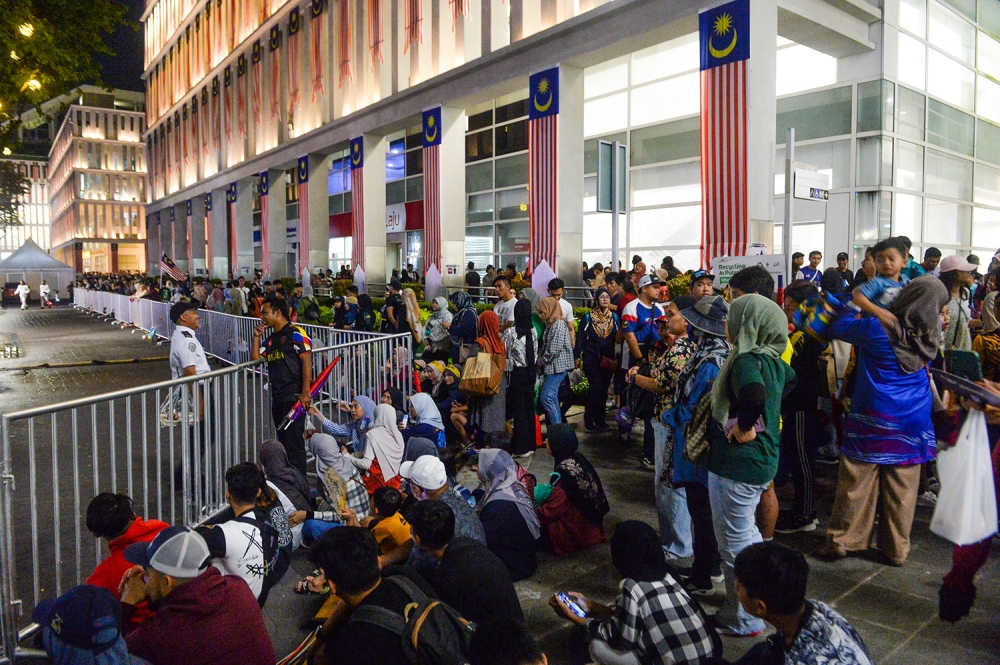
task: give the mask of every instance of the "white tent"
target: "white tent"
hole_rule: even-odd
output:
[[[32,298],[38,297],[40,283],[44,279],[53,290],[57,289],[65,297],[75,277],[74,268],[52,257],[29,238],[18,250],[0,262],[0,282],[5,283],[23,280],[31,287]]]

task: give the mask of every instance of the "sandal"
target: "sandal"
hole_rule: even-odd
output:
[[[833,561],[842,559],[847,557],[847,552],[834,545],[826,545],[817,550],[812,553],[812,557],[826,561]]]
[[[321,575],[321,571],[317,569],[312,574],[308,575],[302,580],[297,583],[294,588],[295,593],[301,595],[321,595],[329,593],[329,589],[325,584],[319,592],[311,588],[311,584],[314,579]]]

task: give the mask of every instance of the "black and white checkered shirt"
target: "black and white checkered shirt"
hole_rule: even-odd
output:
[[[652,582],[640,582],[625,578],[621,583],[613,614],[609,619],[587,621],[587,629],[592,637],[606,641],[614,649],[635,652],[641,662],[668,665],[679,663],[709,663],[713,659],[722,655],[721,641],[713,629],[707,623],[707,617],[698,603],[690,597],[669,573],[663,580]]]

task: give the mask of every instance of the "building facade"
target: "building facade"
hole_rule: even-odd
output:
[[[48,162],[36,159],[12,158],[2,160],[12,164],[29,181],[28,189],[18,202],[18,214],[21,225],[8,228],[0,237],[0,259],[5,258],[22,246],[28,238],[32,239],[44,250],[50,250],[50,235]]]
[[[617,140],[627,148],[627,211],[619,218],[619,261],[638,253],[650,264],[669,254],[682,269],[698,267],[703,243],[701,83],[697,2],[679,0],[150,0],[146,12],[147,146],[150,152],[150,257],[166,252],[196,273],[219,276],[266,267],[273,276],[361,263],[370,281],[382,281],[393,267],[437,265],[446,282],[460,282],[465,262],[526,265],[550,245],[557,274],[577,284],[580,262],[610,261],[611,215],[596,211],[597,140]],[[750,239],[782,251],[785,129],[796,129],[796,162],[831,176],[830,200],[795,202],[792,250],[822,250],[829,266],[836,252],[849,251],[856,269],[865,247],[890,234],[910,235],[917,253],[933,244],[946,253],[994,253],[1000,242],[1000,6],[995,0],[885,0],[880,7],[862,0],[749,0],[746,175]],[[545,82],[558,91],[558,122],[545,139],[537,110],[546,104],[531,76],[558,68]],[[428,112],[439,122],[440,135],[429,130]]]
[[[70,101],[49,153],[49,167],[52,255],[75,268],[77,272],[109,272],[146,269],[145,224],[145,208],[147,200],[145,144],[143,140],[146,119],[143,94],[117,90],[109,94],[95,88]]]

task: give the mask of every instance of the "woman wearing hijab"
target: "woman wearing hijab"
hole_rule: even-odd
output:
[[[610,549],[612,563],[622,579],[615,603],[611,606],[603,605],[573,591],[567,594],[588,613],[588,618],[578,617],[555,595],[548,602],[560,615],[587,629],[573,634],[571,645],[571,662],[604,665],[638,663],[709,665],[721,661],[723,650],[722,642],[699,604],[688,595],[670,573],[655,530],[643,521],[627,520],[616,525]]]
[[[603,527],[603,519],[610,509],[600,478],[592,465],[578,450],[579,444],[574,430],[569,424],[552,425],[548,431],[547,447],[555,462],[554,470],[560,477],[553,483],[551,496],[536,510],[542,529],[543,537],[557,556],[590,548],[606,539]]]
[[[413,437],[421,437],[431,440],[440,448],[444,448],[446,444],[444,426],[440,412],[433,399],[428,393],[416,393],[410,397],[410,425],[401,432],[405,441]]]
[[[389,405],[376,406],[372,425],[366,434],[365,455],[361,458],[353,456],[349,459],[361,472],[370,497],[378,487],[386,486],[399,489],[400,485],[399,471],[405,446],[403,438],[397,426],[394,409]]]
[[[453,319],[449,310],[447,298],[438,295],[431,303],[432,313],[424,329],[425,347],[423,359],[429,363],[435,360],[446,361],[451,357],[451,341],[446,323],[449,327]]]
[[[316,427],[334,436],[348,438],[348,448],[357,453],[363,452],[365,447],[365,434],[372,422],[376,406],[374,401],[363,395],[357,395],[350,404],[340,402],[340,410],[349,413],[350,419],[347,423],[339,423],[328,419],[313,405],[309,411],[318,427]]]
[[[449,333],[451,341],[451,358],[455,363],[462,364],[471,354],[471,348],[476,338],[478,329],[478,319],[474,305],[469,294],[463,291],[459,291],[452,294],[450,298],[456,309],[456,313],[450,323],[442,323],[442,325]]]
[[[420,312],[415,293],[412,288],[408,287],[402,290],[401,296],[406,307],[406,319],[415,342],[414,349],[422,343],[423,339],[423,328],[420,321]]]
[[[322,433],[314,433],[307,442],[316,459],[318,493],[327,504],[314,511],[310,508],[289,513],[289,523],[294,527],[303,522],[302,537],[308,544],[315,540],[328,529],[343,524],[342,508],[350,508],[361,520],[369,515],[371,508],[367,487],[358,468],[352,462],[353,456],[330,435]]]
[[[228,290],[228,313],[238,316],[243,316],[245,307],[244,300],[244,294],[240,289],[234,286]]]
[[[288,498],[296,510],[307,510],[311,508],[309,497],[310,493],[308,482],[299,469],[290,464],[284,446],[276,440],[268,440],[263,443],[259,452],[259,460],[267,480],[272,483]]]
[[[486,433],[496,432],[506,429],[506,419],[507,375],[504,371],[501,377],[498,394],[484,397],[469,397],[469,424]],[[497,361],[502,371],[506,369],[506,349],[499,332],[499,321],[495,313],[487,310],[478,318],[480,335],[475,340],[470,355],[474,356],[481,352],[491,354]]]
[[[534,509],[533,501],[523,484],[519,481],[515,462],[506,451],[487,447],[479,452],[478,473],[484,492],[476,507],[486,535],[487,547],[504,563],[514,582],[531,577],[537,568],[536,541],[540,536],[540,525]]]
[[[584,418],[585,427],[588,432],[601,432],[610,429],[606,422],[606,405],[608,392],[617,364],[615,360],[615,341],[620,325],[617,313],[612,310],[610,293],[604,288],[599,288],[595,294],[594,307],[581,319],[575,350],[575,356],[582,361],[583,370],[590,385],[586,400]]]
[[[358,331],[373,332],[375,328],[375,314],[371,298],[367,293],[358,294],[357,301],[357,306],[358,310],[355,317],[352,329]]]
[[[558,398],[558,391],[568,372],[572,371],[575,365],[573,357],[574,340],[575,336],[571,324],[564,320],[562,310],[558,299],[548,296],[538,303],[537,310],[546,327],[541,340],[541,349],[537,363],[544,375],[544,381],[541,391],[541,403],[546,415],[547,426],[551,426],[562,422],[561,410]]]
[[[507,402],[506,407],[507,415],[513,422],[513,436],[511,446],[513,455],[524,455],[533,453],[536,447],[535,413],[534,406],[534,385],[537,372],[536,360],[539,350],[538,335],[532,323],[532,306],[529,299],[521,298],[514,305],[514,325],[504,330],[502,337],[507,354]]]
[[[426,365],[427,382],[422,382],[421,386],[424,392],[430,395],[436,403],[444,402],[448,398],[450,391],[449,387],[444,383],[445,363],[441,361],[430,361]]]
[[[537,307],[541,299],[540,295],[533,288],[525,288],[520,291],[518,295],[519,299],[527,300],[530,304],[531,310],[531,318],[532,324],[536,331],[537,337],[540,341],[545,329],[545,325],[537,311]]]
[[[391,405],[396,412],[397,423],[401,423],[406,410],[405,407],[405,398],[401,389],[394,387],[389,387],[383,391],[380,403]]]
[[[901,566],[907,558],[922,464],[936,458],[936,440],[931,420],[932,394],[926,364],[938,355],[941,339],[940,315],[951,297],[943,283],[929,274],[915,279],[902,289],[889,309],[897,319],[890,328],[872,317],[836,319],[829,330],[832,337],[853,344],[856,351],[856,385],[844,429],[835,499],[827,534],[828,544],[816,554],[828,558],[842,558],[850,552],[868,550],[878,508],[878,547],[892,565]]]
[[[709,491],[715,534],[722,558],[727,591],[726,600],[716,616],[717,625],[730,634],[752,636],[765,628],[763,620],[747,613],[739,603],[735,586],[734,559],[744,548],[762,540],[754,515],[761,496],[776,475],[780,442],[780,407],[784,388],[794,377],[794,371],[780,358],[788,344],[788,323],[782,308],[769,298],[756,294],[748,294],[735,299],[730,306],[726,322],[726,335],[733,346],[712,387],[711,399],[712,419],[706,435],[710,443],[707,463]]]

